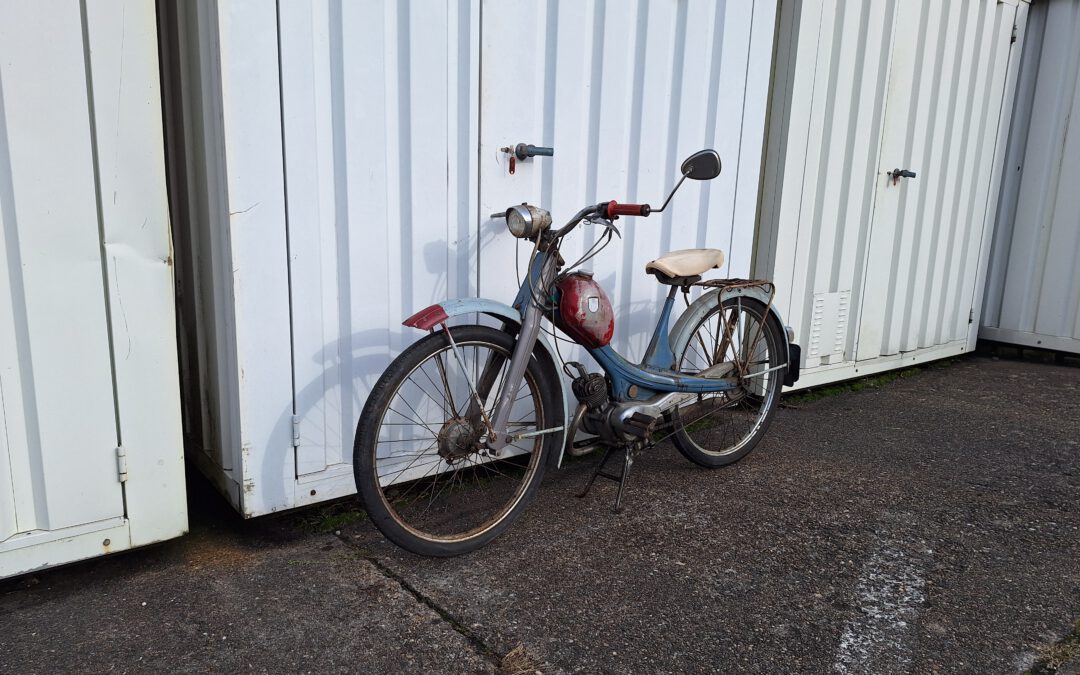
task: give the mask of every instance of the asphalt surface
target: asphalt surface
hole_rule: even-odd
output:
[[[1063,638],[1080,618],[1080,367],[973,357],[872,388],[786,404],[762,445],[736,466],[712,471],[696,468],[665,444],[636,461],[622,515],[611,514],[615,484],[600,482],[585,501],[574,498],[593,467],[587,460],[548,474],[538,498],[510,532],[479,553],[446,561],[418,558],[392,547],[365,521],[322,535],[304,528],[295,516],[240,523],[195,484],[193,535],[169,544],[0,583],[0,672],[90,671],[475,672],[496,670],[510,651],[523,646],[528,666],[547,672],[1023,672],[1037,662],[1041,649]]]

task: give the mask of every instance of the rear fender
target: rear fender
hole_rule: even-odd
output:
[[[691,338],[693,329],[704,316],[721,302],[734,297],[748,297],[759,301],[767,306],[782,330],[784,345],[783,353],[789,355],[789,377],[792,384],[798,376],[798,348],[793,349],[789,333],[791,329],[786,325],[774,304],[770,303],[770,295],[760,287],[741,287],[717,288],[702,295],[683,312],[670,331],[669,342],[673,354],[680,355]]]
[[[520,313],[509,305],[483,298],[462,298],[443,301],[422,310],[404,321],[402,325],[429,330],[453,317],[471,314],[483,314],[514,325],[520,329],[522,318]],[[548,337],[541,331],[537,341],[540,351],[537,356],[543,365],[550,370],[552,381],[559,384],[557,397],[562,408],[563,431],[552,434],[557,440],[555,450],[548,455],[549,467],[555,468],[561,466],[566,440],[566,428],[570,421],[569,404],[557,365],[557,354]]]

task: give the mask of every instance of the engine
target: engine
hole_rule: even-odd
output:
[[[659,418],[639,411],[643,407],[642,402],[613,403],[610,399],[607,377],[600,373],[588,373],[581,363],[570,363],[580,373],[572,382],[572,390],[579,402],[585,406],[585,411],[581,421],[581,430],[597,436],[606,443],[619,444],[635,439],[646,439]]]

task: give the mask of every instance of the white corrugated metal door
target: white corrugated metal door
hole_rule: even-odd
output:
[[[401,326],[403,318],[439,300],[474,293],[475,173],[476,83],[478,10],[467,3],[426,4],[422,11],[407,3],[304,3],[281,3],[279,13],[282,113],[292,314],[296,431],[296,474],[301,480],[341,482],[333,491],[352,492],[351,445],[356,422],[368,392],[391,358],[418,334]],[[286,460],[283,447],[264,455],[261,485],[279,498],[273,484]],[[312,495],[300,485],[297,498],[320,498],[324,488]]]
[[[233,283],[251,309],[237,319],[237,333],[256,324],[273,334],[266,358],[241,370],[240,389],[250,391],[271,370],[277,379],[257,393],[259,417],[243,434],[255,450],[242,455],[245,511],[252,514],[353,492],[350,442],[367,393],[393,356],[419,335],[400,326],[406,316],[444,298],[481,295],[510,303],[516,290],[511,235],[487,214],[525,200],[551,209],[557,218],[567,217],[589,200],[663,200],[684,156],[705,146],[719,149],[725,173],[710,185],[689,182],[664,217],[623,221],[625,239],[597,264],[598,275],[620,304],[619,344],[640,343],[661,291],[643,264],[668,249],[712,245],[729,252],[731,274],[749,273],[775,11],[775,1],[696,2],[461,2],[418,5],[406,3],[279,3],[276,17],[272,6],[224,6],[204,19],[220,30],[221,60]],[[237,278],[275,271],[279,253],[276,221],[282,187],[285,199],[294,401],[278,401],[281,303],[271,312],[272,290]],[[512,177],[497,147],[518,142],[555,145],[556,157],[522,162]],[[270,131],[280,122],[266,107],[275,99],[274,48],[280,68],[281,158],[277,158]],[[295,466],[285,440],[295,438]],[[269,37],[276,22],[278,45]]]
[[[986,234],[992,221],[1003,105],[1012,99],[1007,85],[1016,4],[987,0],[947,3],[924,1],[893,3],[808,3],[784,10],[786,26],[799,25],[794,41],[781,47],[781,62],[789,62],[787,90],[777,100],[769,155],[774,171],[763,206],[763,226],[776,239],[774,258],[767,249],[760,258],[784,291],[779,301],[804,347],[806,376],[801,384],[812,384],[970,349],[974,339],[971,313],[986,261]],[[894,170],[910,170],[916,177],[892,177]]]
[[[857,356],[858,361],[952,343],[966,346],[973,332],[973,308],[978,266],[994,203],[990,189],[1016,7],[994,1],[939,3],[898,2],[891,72],[876,184],[876,192],[859,326]],[[890,178],[889,172],[906,168],[916,173],[916,178]]]
[[[11,534],[117,523],[124,513],[123,493],[117,474],[117,433],[101,243],[95,219],[97,209],[82,25],[78,10],[44,12],[34,3],[6,3],[0,6],[0,303],[0,426],[3,430],[0,482],[0,551],[31,543],[35,539]],[[48,56],[40,47],[44,35],[50,35]]]
[[[482,81],[480,107],[480,295],[510,302],[516,290],[515,241],[506,231],[504,221],[487,216],[524,201],[550,209],[557,226],[587,204],[610,200],[660,205],[677,178],[680,162],[701,148],[716,148],[724,162],[722,176],[708,183],[687,182],[665,212],[649,218],[622,218],[618,222],[623,237],[588,264],[616,306],[615,346],[622,354],[642,356],[667,289],[643,272],[646,262],[674,249],[704,247],[724,249],[728,262],[718,275],[747,276],[753,247],[753,224],[759,181],[763,121],[776,2],[540,2],[486,2],[483,7]],[[555,156],[518,161],[512,175],[504,148],[520,143],[553,147]],[[597,236],[585,227],[569,238],[562,254],[570,260],[578,257]],[[518,268],[524,273],[530,248],[517,247]]]
[[[152,0],[0,3],[0,578],[182,535],[187,526],[173,297],[174,291],[160,109],[155,6]]]
[[[1075,188],[1080,170],[1080,4],[1072,0],[1051,0],[1032,7],[1006,164],[1009,169],[1004,179],[980,337],[1025,345],[1080,353],[1080,191]]]

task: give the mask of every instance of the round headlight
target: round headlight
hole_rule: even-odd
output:
[[[526,204],[509,207],[505,213],[507,227],[515,237],[527,239],[534,239],[552,223],[550,213],[543,209]]]
[[[512,206],[506,212],[506,220],[508,228],[514,237],[523,238],[530,237],[533,233],[533,220],[532,215],[529,209],[526,205]]]

